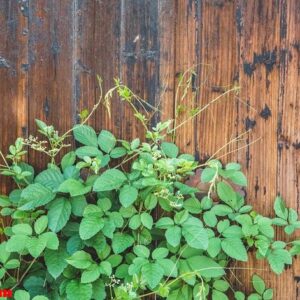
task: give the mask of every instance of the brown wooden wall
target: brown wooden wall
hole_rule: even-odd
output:
[[[243,146],[239,152],[223,157],[224,161],[234,159],[242,163],[249,178],[248,199],[260,213],[271,214],[275,195],[280,192],[289,205],[299,210],[300,196],[300,0],[76,0],[0,0],[0,145],[4,152],[17,135],[25,136],[36,130],[33,119],[38,118],[55,125],[59,130],[64,131],[77,121],[77,114],[84,108],[93,106],[99,93],[94,74],[100,74],[104,79],[104,89],[111,87],[114,77],[118,77],[153,105],[160,103],[161,113],[160,119],[174,118],[174,87],[178,80],[176,75],[192,66],[196,66],[195,86],[199,87],[196,99],[187,94],[189,107],[203,106],[235,83],[242,88],[239,97],[231,94],[212,106],[208,110],[179,130],[177,141],[183,150],[196,154],[199,159],[205,159],[238,134],[250,129],[244,140],[224,148],[223,154]],[[112,120],[101,108],[91,121],[96,127],[110,129],[120,137],[135,137],[142,134],[141,128],[127,108],[119,105],[118,99],[114,99],[112,106]],[[280,277],[273,276],[267,271],[259,271],[276,290],[275,299],[299,299],[297,285],[300,278],[300,263],[298,259],[293,267]],[[235,272],[238,278],[248,288],[252,270]],[[42,166],[45,159],[41,156],[30,154],[29,161],[37,166]],[[1,191],[9,190],[9,184],[1,177]],[[253,260],[247,266],[255,268],[267,267]],[[245,144],[262,138],[250,146]]]

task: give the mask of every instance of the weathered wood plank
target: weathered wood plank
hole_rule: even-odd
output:
[[[120,53],[120,77],[122,82],[127,85],[137,94],[142,98],[148,101],[152,106],[156,106],[159,86],[159,40],[158,31],[159,27],[158,8],[158,1],[142,0],[144,1],[135,0],[122,2]],[[143,138],[144,134],[140,122],[136,120],[133,114],[132,109],[127,106],[123,106],[120,110],[122,121],[122,138],[132,138],[139,137]]]
[[[37,130],[33,119],[37,118],[55,126],[61,133],[70,128],[73,124],[74,114],[73,96],[72,81],[76,66],[73,66],[73,44],[72,40],[74,32],[74,22],[76,22],[76,17],[72,1],[57,1],[44,0],[40,1],[30,1],[29,6],[29,62],[28,71],[29,77],[28,88],[30,103],[28,112],[29,120],[29,132],[33,133]],[[31,152],[29,157],[31,162],[40,167],[45,165],[46,160],[44,156]]]
[[[27,74],[28,68],[28,50],[27,46],[28,36],[28,20],[27,16],[28,12],[27,1],[20,4],[16,1],[0,1],[0,41],[0,93],[1,97],[0,139],[0,148],[6,155],[8,146],[14,142],[17,136],[21,136],[26,137],[27,133],[28,86],[27,82],[28,78]],[[9,192],[11,188],[11,181],[0,176],[0,190],[3,192]],[[1,165],[3,162],[1,158]]]

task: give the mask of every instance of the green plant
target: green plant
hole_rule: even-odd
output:
[[[200,166],[191,154],[180,154],[176,144],[164,140],[170,135],[174,137],[170,121],[159,123],[149,131],[147,124],[147,118],[135,108],[134,99],[144,104],[131,90],[116,81],[116,86],[105,95],[105,104],[109,109],[109,101],[114,91],[134,108],[135,114],[146,130],[146,138],[144,142],[137,138],[130,141],[119,140],[110,131],[102,130],[98,135],[93,128],[85,124],[91,114],[86,111],[81,114],[82,122],[61,136],[50,126],[37,119],[38,130],[47,140],[42,142],[33,136],[26,140],[18,138],[6,157],[0,152],[5,164],[0,166],[1,175],[10,176],[16,183],[16,188],[7,195],[0,196],[1,217],[9,217],[8,226],[2,221],[1,232],[5,239],[0,245],[0,285],[2,289],[13,289],[15,300],[69,299],[73,300],[104,299],[127,300],[140,299],[156,294],[159,299],[204,299],[223,300],[232,295],[238,300],[246,299],[243,291],[235,291],[227,277],[233,261],[248,261],[248,251],[255,251],[258,259],[266,259],[275,273],[280,275],[285,266],[292,264],[292,257],[300,253],[300,241],[275,241],[274,226],[284,226],[286,234],[291,234],[300,224],[294,209],[287,209],[282,199],[277,196],[274,207],[277,218],[265,217],[254,211],[251,206],[246,204],[243,195],[236,190],[236,186],[246,187],[247,181],[238,163],[229,163],[224,166],[215,158]],[[36,175],[32,166],[23,161],[27,146],[50,157],[50,161],[46,169]],[[254,292],[247,299],[272,299],[273,289],[267,289],[264,282],[258,275],[253,275]],[[203,168],[200,181],[210,184],[205,196],[198,188],[185,184],[187,178],[195,173],[199,166]],[[65,141],[71,132],[80,146],[64,155],[61,161],[57,163],[57,154],[68,145]],[[123,164],[130,161],[130,169],[124,170]],[[159,217],[152,217],[158,207],[160,212]]]

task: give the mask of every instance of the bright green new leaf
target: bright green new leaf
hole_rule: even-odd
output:
[[[84,195],[90,192],[91,188],[91,186],[86,186],[81,182],[75,179],[71,178],[65,181],[59,186],[58,191],[64,193],[68,193],[73,197]]]
[[[255,274],[254,274],[252,278],[252,283],[254,288],[258,294],[262,295],[264,292],[266,288],[265,284],[262,278]]]

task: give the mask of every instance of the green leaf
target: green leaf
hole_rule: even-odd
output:
[[[89,268],[92,264],[92,258],[90,254],[84,251],[76,251],[72,256],[67,259],[66,258],[67,263],[78,269],[85,269]]]
[[[150,254],[150,252],[148,248],[143,245],[136,245],[135,247],[134,245],[133,251],[138,257],[149,258]]]
[[[47,227],[48,223],[48,217],[45,215],[44,215],[40,217],[35,221],[34,225],[34,229],[36,233],[37,235],[38,233],[38,235],[44,232]]]
[[[145,212],[144,211],[141,215],[141,222],[144,226],[150,230],[152,229],[153,223],[153,219],[151,215]]]
[[[69,219],[71,214],[71,204],[69,200],[65,198],[56,198],[51,204],[49,208],[48,215],[48,225],[50,229],[54,232],[58,232],[65,226]]]
[[[117,147],[113,149],[110,153],[111,158],[117,159],[118,158],[122,157],[127,154],[127,152],[125,148],[123,147]]]
[[[70,193],[71,196],[74,197],[82,195],[84,195],[90,192],[91,188],[90,186],[86,186],[81,182],[78,180],[71,178],[70,178],[66,180],[59,186],[58,191],[64,193]]]
[[[49,189],[53,191],[56,191],[61,183],[64,181],[64,178],[60,171],[59,171],[56,169],[51,168],[43,171],[36,176],[34,182],[37,183],[38,183]]]
[[[116,139],[112,133],[108,131],[104,130],[102,130],[99,135],[98,138],[98,143],[101,149],[102,150],[107,153],[108,153],[115,147],[116,143]]]
[[[75,153],[76,153],[77,156],[82,159],[86,156],[91,157],[97,157],[101,158],[103,157],[103,153],[97,148],[99,147],[89,146],[83,146],[78,148],[77,148]]]
[[[287,250],[283,249],[277,249],[273,250],[268,254],[267,259],[270,265],[272,270],[277,274],[279,274],[283,272],[285,264],[290,264],[292,263],[292,259],[291,255]]]
[[[159,219],[156,223],[155,227],[158,228],[162,229],[166,229],[174,225],[174,221],[169,217],[163,217]]]
[[[234,293],[234,296],[236,300],[245,300],[245,296],[244,293],[243,293],[239,291],[238,291]]]
[[[8,260],[4,265],[4,268],[9,270],[10,269],[15,269],[19,267],[20,265],[20,261],[17,259],[10,259],[12,260]]]
[[[201,212],[202,210],[200,201],[196,198],[190,198],[186,200],[185,200],[183,204],[183,207],[188,211],[191,213],[197,214]]]
[[[189,246],[198,249],[202,249],[206,250],[208,247],[208,237],[207,232],[203,227],[203,226],[202,222],[198,219],[190,216],[183,224],[182,227],[182,234],[187,242]]]
[[[126,177],[122,171],[115,169],[110,169],[101,174],[101,176],[97,178],[97,179],[94,184],[94,191],[98,192],[103,191],[108,191],[116,189],[119,189],[127,178]]]
[[[41,295],[36,295],[38,296],[33,297],[32,300],[49,300],[49,298],[45,296]]]
[[[30,295],[27,291],[23,290],[18,290],[14,292],[14,299],[17,300],[30,300]]]
[[[26,246],[27,241],[29,237],[24,235],[15,235],[11,237],[10,238],[6,243],[6,248],[5,248],[7,252],[21,252]]]
[[[176,158],[179,152],[179,150],[177,146],[174,143],[164,142],[161,144],[161,148],[164,153],[167,157],[174,158]]]
[[[201,182],[206,183],[211,182],[216,174],[217,170],[214,168],[213,168],[208,167],[204,169],[201,174]]]
[[[177,247],[180,243],[181,237],[181,228],[178,226],[171,226],[166,230],[165,234],[167,242],[173,247]]]
[[[216,217],[216,216],[213,211],[209,210],[211,211],[206,211],[203,215],[203,219],[206,225],[210,227],[215,227],[218,221]]]
[[[235,184],[242,186],[247,186],[247,179],[244,174],[240,171],[237,171],[235,172],[231,175],[229,177],[230,180]]]
[[[150,288],[153,289],[156,287],[163,277],[164,273],[164,271],[158,263],[148,263],[144,265],[141,270],[142,274],[143,277]]]
[[[262,295],[266,288],[265,284],[262,278],[255,274],[254,274],[252,278],[252,283],[254,288],[258,294]]]
[[[113,237],[112,244],[112,248],[115,254],[118,254],[123,252],[127,249],[133,245],[134,241],[133,237],[127,234],[123,233],[115,233]]]
[[[152,258],[155,259],[162,259],[167,257],[169,253],[169,250],[167,248],[159,247],[160,248],[156,248],[152,253]]]
[[[82,144],[88,146],[98,147],[97,140],[97,136],[95,130],[91,127],[87,125],[76,125],[75,127],[74,125],[73,131],[75,139]]]
[[[26,246],[28,251],[32,257],[37,258],[40,256],[46,247],[46,242],[43,238],[39,237],[38,238],[34,237],[28,237],[27,241],[26,242]]]
[[[209,278],[222,277],[225,273],[223,267],[222,267],[212,259],[208,257],[204,256],[193,256],[189,258],[188,257],[187,261],[192,270],[200,274],[201,276]]]
[[[230,205],[231,206],[235,206],[236,202],[236,194],[232,187],[226,183],[224,182],[219,182],[217,185],[217,193],[221,200]]]
[[[220,238],[217,237],[213,237],[209,239],[209,242],[207,251],[209,255],[213,258],[215,257],[220,253],[221,249],[221,242]]]
[[[105,286],[103,281],[99,279],[93,283],[93,299],[98,300],[102,300],[106,299],[106,295]]]
[[[12,232],[16,235],[24,235],[31,236],[32,234],[32,227],[28,224],[24,223],[26,224],[17,224],[13,226],[12,227]]]
[[[74,164],[76,160],[76,155],[74,151],[72,151],[68,153],[63,156],[61,163],[62,170],[64,171],[66,168],[71,166],[74,165]]]
[[[212,300],[228,300],[229,298],[228,299],[227,295],[220,291],[213,289],[212,294]]]
[[[81,283],[90,283],[96,281],[100,276],[100,272],[99,268],[96,264],[92,264],[89,268],[84,271],[81,276]]]
[[[0,263],[4,264],[8,259],[10,256],[10,252],[6,250],[6,242],[1,242],[0,245]]]
[[[228,282],[224,280],[216,280],[215,282],[214,280],[213,287],[213,288],[219,291],[224,292],[228,290],[230,286]]]
[[[122,205],[126,208],[128,207],[135,202],[138,196],[138,191],[137,189],[133,187],[128,185],[124,185],[120,190],[119,198]]]
[[[92,284],[83,284],[76,280],[72,280],[66,285],[67,300],[75,300],[73,299],[80,300],[86,300],[91,299],[93,292]]]
[[[279,197],[276,197],[274,204],[274,210],[276,214],[278,217],[283,219],[286,220],[288,219],[288,209],[287,209],[285,204],[282,198],[278,196]]]
[[[245,247],[241,239],[237,238],[224,238],[221,243],[222,250],[229,256],[237,260],[242,261],[247,261],[248,259],[247,252]]]
[[[46,232],[40,235],[39,237],[44,240],[46,244],[46,248],[53,250],[57,250],[59,246],[59,241],[57,236],[56,233],[49,231],[50,232]]]
[[[263,294],[263,299],[265,300],[269,300],[273,299],[273,289],[269,288],[270,289],[265,290]]]
[[[18,208],[21,210],[30,210],[48,203],[52,200],[54,199],[55,195],[52,191],[42,185],[38,183],[34,183],[27,186],[21,193],[22,203],[21,207]]]
[[[66,260],[69,256],[64,246],[60,245],[58,249],[59,250],[54,250],[46,249],[45,252],[44,257],[45,263],[47,267],[47,270],[54,279],[57,279],[62,273],[66,267],[68,265]]]
[[[72,213],[76,216],[82,217],[83,215],[84,210],[87,205],[87,202],[84,196],[76,196],[78,197],[73,197],[71,200],[71,207]]]
[[[81,221],[79,229],[79,234],[82,240],[86,240],[89,239],[98,233],[104,226],[104,220],[101,216],[93,215],[89,215],[85,217],[81,220]]]

